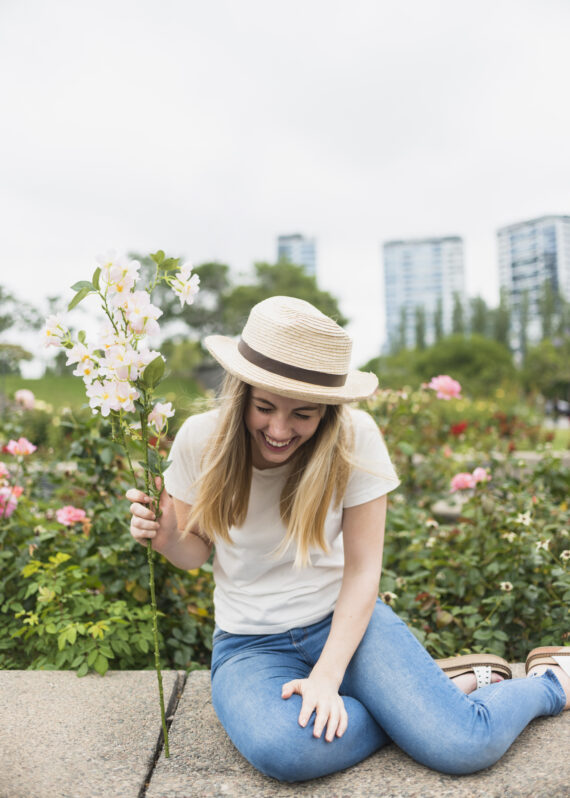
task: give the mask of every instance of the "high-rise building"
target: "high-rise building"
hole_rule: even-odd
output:
[[[384,268],[386,333],[388,347],[401,346],[414,347],[416,340],[416,327],[418,312],[425,320],[425,341],[427,345],[435,340],[438,323],[445,334],[451,332],[454,303],[456,293],[465,308],[465,290],[463,242],[459,236],[391,241],[383,244]]]
[[[501,288],[506,289],[511,311],[512,346],[516,349],[520,348],[521,318],[526,313],[526,337],[531,342],[539,341],[542,334],[540,304],[547,281],[553,293],[570,301],[570,216],[551,215],[506,226],[497,230],[498,242],[499,276]]]
[[[308,274],[316,277],[316,240],[305,236],[301,234],[280,235],[277,240],[277,256],[278,260],[285,259],[297,265],[303,266]]]

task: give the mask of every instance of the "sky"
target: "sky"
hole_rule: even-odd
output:
[[[501,226],[541,215],[570,213],[570,106],[568,99],[570,4],[565,0],[401,0],[160,0],[0,0],[0,284],[42,308],[48,295],[71,299],[70,284],[92,276],[97,255],[108,250],[150,252],[159,248],[197,264],[214,259],[229,263],[237,279],[246,277],[257,260],[275,261],[277,235],[298,232],[317,237],[319,285],[337,296],[354,340],[354,366],[378,354],[384,339],[382,241],[458,234],[464,238],[467,291],[496,304],[498,293],[496,230]]]

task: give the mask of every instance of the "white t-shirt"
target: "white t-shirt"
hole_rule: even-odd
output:
[[[237,634],[273,634],[316,623],[333,611],[341,587],[344,559],[341,523],[343,510],[375,499],[394,489],[399,483],[378,427],[367,412],[349,408],[354,430],[354,457],[364,470],[353,467],[341,504],[335,509],[330,506],[325,523],[325,533],[330,549],[328,553],[316,548],[310,550],[311,564],[302,568],[294,567],[295,551],[291,545],[279,559],[273,554],[287,533],[279,511],[281,493],[290,465],[264,469],[253,468],[251,489],[247,517],[243,526],[230,528],[231,544],[220,541],[216,543],[213,569],[215,582],[214,599],[216,623],[225,631]],[[165,474],[165,485],[169,494],[191,505],[195,499],[202,453],[216,425],[218,410],[187,418],[180,429],[170,452],[171,464]]]

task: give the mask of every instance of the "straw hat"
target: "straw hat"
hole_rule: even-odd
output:
[[[376,388],[379,383],[375,374],[349,370],[352,342],[347,333],[337,324],[306,301],[289,297],[275,296],[260,302],[252,308],[239,341],[220,335],[207,336],[205,344],[209,351],[225,370],[248,384],[291,398],[306,399],[316,403],[339,404],[367,398]]]

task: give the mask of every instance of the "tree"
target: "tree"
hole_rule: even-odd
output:
[[[443,314],[443,302],[441,297],[438,297],[436,307],[434,314],[434,339],[436,342],[440,340],[444,337]]]
[[[189,330],[199,339],[211,334],[237,335],[240,331],[253,305],[271,296],[278,295],[292,296],[310,302],[327,315],[335,319],[343,327],[349,322],[339,309],[338,302],[331,294],[318,288],[315,277],[307,274],[303,267],[284,261],[273,264],[262,262],[254,264],[255,273],[251,283],[236,285],[232,283],[229,266],[213,260],[195,267],[192,271],[200,277],[200,290],[191,306],[180,307],[179,301],[167,287],[159,286],[156,290],[156,302],[163,312],[160,321],[162,325],[181,320]],[[152,259],[133,253],[129,256],[140,261],[144,269],[154,269]]]
[[[511,354],[507,348],[490,339],[474,334],[469,337],[457,334],[449,336],[417,355],[415,366],[419,382],[424,382],[439,374],[450,374],[464,386],[466,392],[475,395],[488,395],[492,389],[514,379],[516,374]]]
[[[0,333],[13,327],[21,329],[31,328],[32,329],[38,329],[42,323],[42,318],[38,310],[32,305],[17,298],[2,286],[0,286]]]
[[[500,290],[500,301],[498,307],[490,311],[490,324],[494,340],[508,348],[510,345],[510,338],[511,316],[508,298],[508,289],[503,285]]]
[[[21,301],[0,285],[0,334],[12,329],[36,329],[40,327],[42,322],[41,316],[36,308],[29,303]],[[20,362],[32,360],[34,356],[20,345],[5,341],[0,344],[0,374],[20,374]]]
[[[533,347],[528,348],[522,373],[523,383],[528,392],[538,391],[545,397],[551,399],[570,399],[570,337],[565,337],[557,347],[551,339],[545,339]]]
[[[551,339],[555,325],[555,318],[557,307],[557,296],[553,290],[551,281],[548,278],[543,284],[538,302],[538,307],[541,320],[542,335],[542,339]]]
[[[485,301],[481,296],[470,299],[470,332],[479,335],[484,336],[487,334],[489,323],[489,310]]]
[[[452,334],[459,334],[463,335],[465,332],[465,323],[463,306],[461,300],[460,294],[456,291],[453,296],[452,325]]]
[[[396,354],[396,353],[407,349],[407,307],[403,304],[400,309],[400,315],[396,338],[392,346],[392,354]]]
[[[179,300],[167,286],[161,284],[155,288],[155,303],[160,306],[162,313],[160,320],[161,325],[165,326],[172,322],[181,322],[198,337],[204,337],[210,334],[220,332],[220,320],[223,316],[224,297],[230,289],[230,269],[228,265],[215,261],[205,263],[193,268],[192,272],[200,277],[200,290],[191,306],[185,305],[181,307]],[[156,266],[150,257],[141,255],[137,253],[130,253],[129,257],[138,260],[142,267],[141,271],[148,279],[154,272]]]
[[[5,343],[0,343],[0,374],[20,374],[20,363],[23,361],[29,361],[33,359],[33,355],[22,347],[18,345]]]
[[[426,347],[426,316],[425,309],[421,306],[417,306],[415,309],[415,348],[420,351],[424,350]]]
[[[530,304],[528,289],[522,293],[519,309],[519,348],[521,355],[522,363],[525,360],[528,347],[528,328]]]

